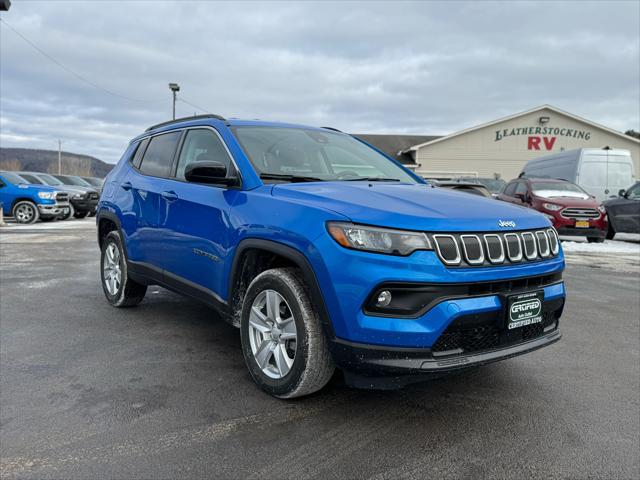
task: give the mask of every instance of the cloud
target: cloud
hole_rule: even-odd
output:
[[[640,5],[636,2],[583,3],[421,2],[149,2],[93,2],[71,1],[63,2],[16,2],[1,17],[57,60],[107,90],[141,101],[129,101],[88,85],[44,58],[4,25],[0,24],[1,146],[55,148],[60,137],[66,150],[94,155],[115,163],[129,140],[151,124],[170,118],[171,102],[167,83],[174,80],[181,85],[180,96],[206,110],[232,117],[257,118],[333,126],[351,132],[444,134],[546,103],[551,104],[619,130],[640,129]],[[176,112],[182,116],[202,111],[179,101]]]

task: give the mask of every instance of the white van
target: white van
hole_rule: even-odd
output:
[[[531,160],[524,167],[520,175],[532,178],[551,178],[567,180],[580,186],[589,193],[595,196],[599,201],[603,201],[613,196],[617,196],[619,191],[633,184],[635,180],[635,175],[633,162],[629,150],[617,149],[582,148],[561,152]]]

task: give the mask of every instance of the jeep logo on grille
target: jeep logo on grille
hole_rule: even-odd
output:
[[[509,220],[499,220],[498,222],[498,226],[503,227],[508,227],[515,228],[516,226],[516,225],[515,221]]]
[[[542,309],[542,305],[540,300],[536,298],[531,298],[533,299],[528,299],[514,302],[511,306],[510,313],[510,317],[512,321],[518,321],[530,318],[539,316]]]

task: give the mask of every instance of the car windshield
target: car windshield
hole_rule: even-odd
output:
[[[506,183],[503,179],[481,178],[469,178],[468,181],[474,181],[483,185],[492,193],[497,193],[501,192],[504,187]]]
[[[91,186],[86,182],[79,177],[75,176],[69,176],[55,175],[55,178],[59,179],[64,185],[82,186],[84,187]]]
[[[56,186],[63,185],[63,183],[62,182],[51,175],[47,174],[39,174],[38,177],[44,182],[48,185],[52,186]]]
[[[559,197],[589,198],[589,195],[577,185],[567,182],[532,182],[532,190],[535,195],[548,198]]]
[[[25,184],[29,183],[28,182],[17,174],[12,172],[0,172],[1,175],[9,182],[15,185]]]
[[[102,182],[103,183],[100,179],[91,177],[81,177],[82,179],[93,186],[99,187],[102,186]]]
[[[26,173],[21,173],[20,176],[30,184],[43,185],[45,184],[44,181],[38,178],[34,175]]]
[[[281,181],[350,181],[357,180],[401,182],[414,184],[418,182],[403,169],[378,152],[346,134],[311,129],[253,126],[239,126],[232,129],[254,167],[263,179]]]

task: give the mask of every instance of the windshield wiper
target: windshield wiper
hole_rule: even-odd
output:
[[[326,181],[320,178],[308,176],[291,175],[285,174],[265,173],[261,173],[260,176],[261,179],[268,179],[281,180],[293,182],[309,182]]]
[[[359,178],[354,178],[343,180],[346,181],[363,181],[378,182],[376,181],[383,182],[400,182],[400,179],[381,177],[357,177]]]

